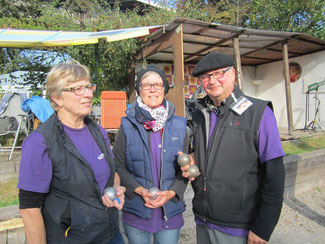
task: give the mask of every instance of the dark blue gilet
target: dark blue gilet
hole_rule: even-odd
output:
[[[127,168],[135,177],[138,182],[144,187],[148,189],[153,186],[153,181],[150,156],[150,148],[147,131],[144,129],[143,125],[138,123],[135,119],[130,108],[127,112],[127,117],[123,117],[121,123],[126,139],[126,162]],[[176,171],[180,167],[177,163],[177,151],[183,151],[183,145],[186,132],[186,121],[184,117],[172,116],[167,120],[163,129],[162,144],[162,155],[160,189],[163,190],[168,190],[174,180]],[[150,218],[152,210],[144,206],[144,201],[140,196],[136,195],[137,196],[131,199],[125,196],[125,202],[123,210],[134,214],[142,218]],[[168,201],[164,206],[165,215],[168,219],[184,211],[185,207],[183,199],[176,202],[172,201]]]

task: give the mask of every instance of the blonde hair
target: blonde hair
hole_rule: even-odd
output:
[[[61,96],[62,89],[68,84],[69,84],[81,81],[90,81],[90,75],[89,71],[87,67],[78,63],[61,63],[54,66],[50,71],[47,76],[46,81],[46,95],[50,102],[54,110],[57,111],[58,108],[56,103],[52,100],[51,96]]]

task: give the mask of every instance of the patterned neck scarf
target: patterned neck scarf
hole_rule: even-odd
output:
[[[213,102],[209,96],[207,96],[209,95],[205,96],[204,100],[206,107],[209,112],[214,111],[216,115],[219,115],[221,110],[221,107],[225,105],[224,101],[222,101],[220,106],[215,106]]]
[[[156,132],[162,129],[164,126],[167,119],[168,115],[169,104],[167,100],[164,100],[164,101],[166,105],[164,106],[163,104],[158,107],[154,109],[149,108],[148,106],[143,103],[141,97],[137,97],[136,114],[136,118],[138,122],[142,123],[145,129],[150,130]]]

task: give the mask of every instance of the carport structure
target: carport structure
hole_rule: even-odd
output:
[[[196,64],[206,53],[217,51],[234,57],[236,62],[236,73],[238,86],[243,90],[246,88],[242,86],[242,75],[241,66],[257,66],[283,60],[283,74],[285,82],[286,106],[287,110],[288,130],[289,135],[293,130],[293,124],[289,70],[289,59],[292,58],[325,50],[325,41],[305,34],[294,32],[273,31],[244,28],[189,19],[183,18],[176,18],[161,29],[152,34],[143,45],[141,50],[137,54],[137,61],[147,63],[170,63],[174,64],[174,75],[175,77],[173,87],[166,97],[176,105],[176,114],[185,117],[184,78],[184,64]],[[130,100],[132,101],[135,96],[134,84],[135,68],[135,63],[130,66],[131,71],[129,76]]]

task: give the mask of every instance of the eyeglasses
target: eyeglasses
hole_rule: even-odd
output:
[[[152,88],[150,87],[154,87],[157,90],[162,90],[164,87],[164,83],[144,83],[140,84],[141,89],[145,90],[149,90]]]
[[[232,67],[228,67],[228,68],[222,71],[215,71],[210,74],[208,74],[200,76],[199,77],[200,82],[203,83],[209,82],[211,78],[211,76],[215,78],[216,79],[218,79],[223,78],[225,73],[231,69],[232,69]]]
[[[69,92],[73,91],[75,94],[76,95],[84,95],[86,90],[86,89],[92,91],[90,92],[95,92],[96,90],[96,85],[94,84],[89,84],[87,85],[79,86],[67,88],[62,89],[62,91],[71,91]]]

